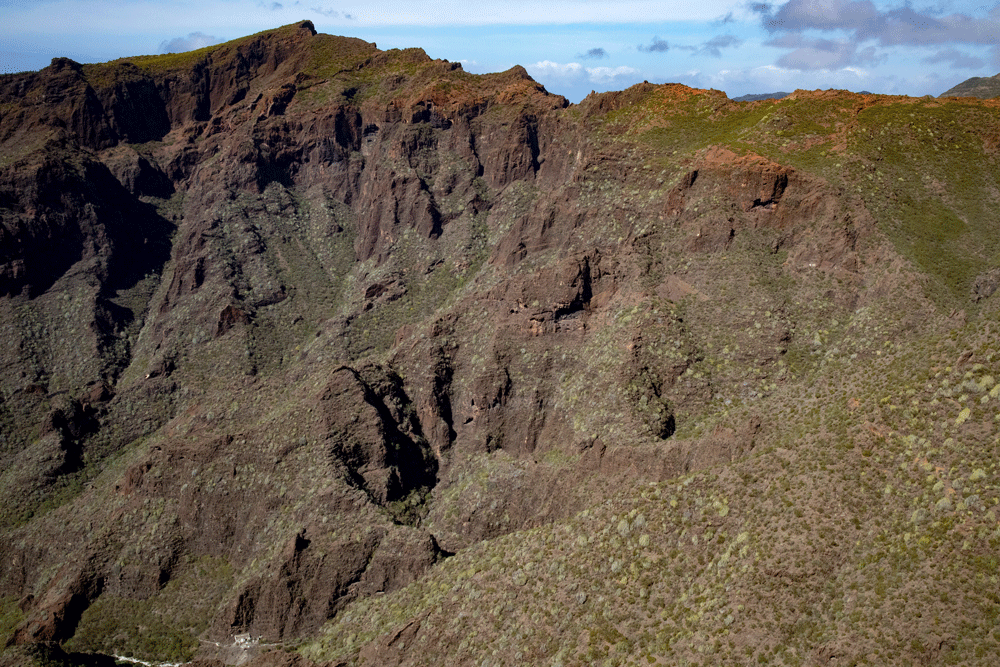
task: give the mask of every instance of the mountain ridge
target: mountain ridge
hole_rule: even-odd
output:
[[[975,97],[983,99],[991,99],[1000,96],[1000,73],[991,77],[973,77],[958,84],[940,95],[940,97]]]
[[[821,663],[830,659],[988,662],[996,603],[988,595],[998,500],[993,404],[1000,362],[992,347],[998,250],[989,228],[1000,133],[993,103],[799,90],[781,100],[734,102],[718,91],[642,84],[570,105],[517,69],[479,77],[415,49],[383,51],[360,40],[321,35],[306,21],[195,52],[84,66],[60,59],[40,73],[0,77],[0,291],[2,297],[3,567],[0,574],[7,664],[31,661],[31,650],[232,662],[261,649],[212,649],[245,632],[302,653],[260,652],[255,664],[382,664],[679,661]],[[929,610],[918,622],[899,606],[904,590]]]

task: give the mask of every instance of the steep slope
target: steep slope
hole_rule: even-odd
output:
[[[716,92],[646,84],[567,105],[518,69],[477,77],[416,50],[384,51],[359,40],[321,35],[307,22],[190,53],[83,66],[60,59],[41,72],[0,78],[0,286],[2,317],[2,615],[10,665],[38,650],[235,660],[260,650],[230,646],[241,632],[292,648],[319,664],[594,663],[808,664],[842,658],[881,664],[922,660],[987,664],[995,651],[996,446],[994,333],[1000,252],[994,226],[1000,132],[995,103],[798,91],[783,99],[737,103]],[[260,665],[294,658],[264,653]],[[915,621],[906,596],[923,605]]]
[[[973,77],[955,86],[944,93],[939,97],[975,97],[983,99],[988,99],[1000,97],[1000,73],[991,77]]]

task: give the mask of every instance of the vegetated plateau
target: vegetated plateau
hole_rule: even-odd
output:
[[[306,22],[189,53],[83,65],[59,58],[41,72],[0,76],[0,629],[3,665],[113,664],[112,655],[210,665],[643,665],[996,664],[999,626],[1000,264],[1000,102],[797,91],[779,100],[733,102],[720,92],[644,84],[570,104],[540,87],[520,68],[479,77],[415,49],[383,51],[364,41],[319,34]]]

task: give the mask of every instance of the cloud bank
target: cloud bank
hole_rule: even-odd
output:
[[[700,48],[696,50],[696,54],[706,54],[718,58],[722,55],[721,50],[725,48],[736,47],[740,46],[743,42],[743,40],[733,35],[718,35],[704,43]]]
[[[563,64],[550,61],[541,61],[525,67],[533,78],[545,85],[554,81],[561,85],[587,85],[592,84],[604,86],[622,80],[631,80],[635,75],[639,74],[639,70],[627,66],[609,67],[585,67],[578,63],[573,62]]]
[[[914,9],[909,3],[880,9],[870,0],[790,0],[779,7],[764,2],[750,5],[751,11],[759,16],[761,27],[773,37],[765,45],[791,49],[775,63],[781,67],[799,70],[829,69],[857,65],[876,65],[883,62],[890,47],[944,47],[924,62],[948,62],[952,68],[970,69],[983,66],[986,62],[957,48],[991,46],[994,64],[1000,63],[1000,5],[995,5],[980,16],[957,12],[948,14],[931,9]],[[811,36],[816,33],[839,33],[835,40]]]
[[[987,64],[983,59],[971,56],[954,48],[948,48],[937,51],[934,55],[923,59],[923,62],[930,64],[947,63],[950,69],[978,69],[983,67]]]

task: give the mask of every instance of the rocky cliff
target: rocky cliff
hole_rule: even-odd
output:
[[[189,53],[86,65],[59,58],[41,72],[0,77],[0,429],[3,626],[11,665],[44,651],[235,661],[259,650],[226,649],[240,633],[304,653],[315,663],[449,664],[681,660],[717,652],[724,660],[786,663],[880,656],[893,660],[975,659],[998,638],[982,625],[998,607],[982,586],[997,539],[993,376],[997,246],[993,226],[1000,124],[990,103],[799,91],[784,99],[737,103],[716,92],[646,84],[567,105],[520,69],[478,77],[416,49],[384,51],[358,40],[319,34],[306,22]],[[911,588],[938,611],[910,624],[897,596]],[[260,664],[304,664],[307,658],[272,651]],[[925,566],[958,562],[945,579],[930,579]],[[857,593],[879,585],[879,599]]]

